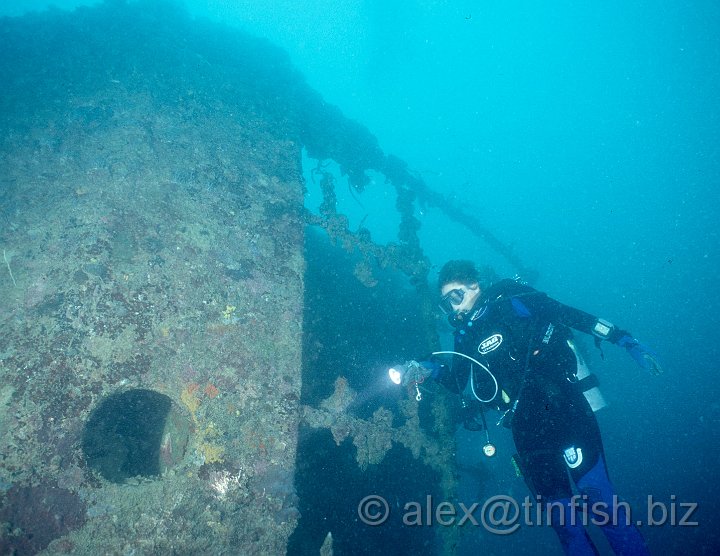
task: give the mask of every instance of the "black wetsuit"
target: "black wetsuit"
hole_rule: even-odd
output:
[[[577,490],[602,491],[602,498],[612,498],[613,491],[606,474],[603,446],[596,418],[577,381],[578,358],[570,344],[573,329],[590,334],[598,321],[597,317],[565,305],[530,287],[512,280],[503,280],[487,289],[469,313],[455,317],[455,351],[475,359],[479,364],[455,355],[451,369],[443,368],[437,380],[472,402],[493,406],[505,414],[503,421],[512,431],[524,478],[539,500],[569,500]],[[605,531],[617,552],[622,554],[629,545],[634,553],[644,553],[644,542],[635,528],[620,527]],[[584,553],[592,548],[584,529],[564,527],[556,529],[566,550],[572,553]],[[615,331],[607,339],[612,342],[627,332]]]

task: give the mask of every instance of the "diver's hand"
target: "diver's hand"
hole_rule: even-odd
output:
[[[403,368],[402,381],[403,386],[422,383],[433,374],[434,369],[423,364],[426,362],[420,362],[413,360],[409,360],[402,365],[395,368],[398,369]]]
[[[642,344],[637,340],[628,334],[626,334],[617,341],[617,345],[625,348],[638,365],[652,374],[656,376],[662,374],[663,370],[658,361],[656,353],[648,347]]]

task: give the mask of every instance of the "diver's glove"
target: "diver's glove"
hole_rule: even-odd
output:
[[[630,355],[637,363],[641,367],[654,375],[662,374],[663,370],[659,363],[655,352],[635,339],[630,334],[626,333],[619,338],[615,344],[626,349]]]
[[[410,360],[395,368],[402,373],[402,385],[405,386],[422,383],[429,377],[436,378],[439,372],[439,365],[430,361],[425,361],[419,362],[414,360]]]

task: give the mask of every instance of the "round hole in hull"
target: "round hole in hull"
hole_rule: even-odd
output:
[[[179,463],[184,457],[191,433],[191,424],[170,397],[150,389],[134,389],[108,396],[92,412],[85,426],[82,441],[83,451],[89,466],[110,482],[121,483],[132,477],[158,477]]]

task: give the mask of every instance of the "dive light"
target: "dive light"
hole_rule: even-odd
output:
[[[392,382],[397,385],[401,384],[404,372],[401,370],[396,369],[398,368],[391,367],[388,371],[389,377]]]

